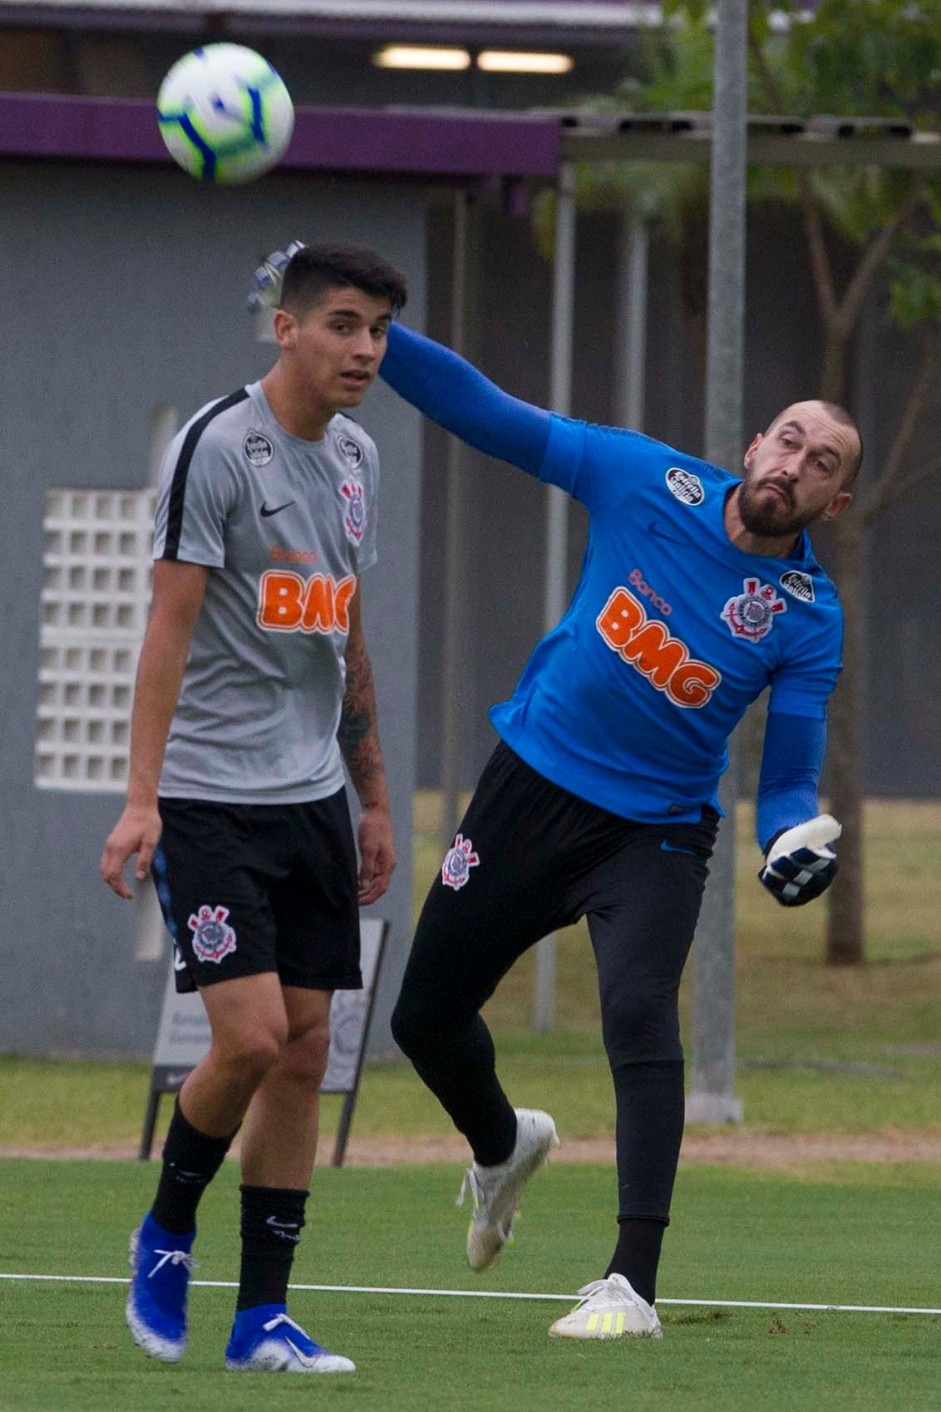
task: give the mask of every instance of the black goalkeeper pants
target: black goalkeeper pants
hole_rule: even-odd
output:
[[[542,937],[586,915],[598,971],[604,1043],[614,1082],[620,1219],[639,1218],[667,1223],[684,1123],[684,1069],[678,1017],[678,990],[699,912],[719,817],[707,807],[702,823],[637,824],[591,805],[542,778],[501,742],[491,758],[422,911],[392,1022],[394,1038],[469,1142],[477,1161],[489,1165],[508,1156],[516,1126],[513,1110],[496,1077],[494,1044],[479,1011],[514,962]]]

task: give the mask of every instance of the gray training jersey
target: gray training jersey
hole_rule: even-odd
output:
[[[209,566],[205,599],[194,630],[178,704],[169,734],[159,790],[162,796],[239,803],[301,802],[327,797],[343,787],[342,762],[336,738],[344,689],[349,606],[360,573],[374,562],[379,460],[374,443],[355,422],[337,413],[319,443],[291,436],[275,419],[258,382],[201,409],[169,444],[163,463],[157,501],[154,557]]]

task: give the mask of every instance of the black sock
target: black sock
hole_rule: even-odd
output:
[[[238,1310],[265,1304],[286,1304],[287,1290],[295,1251],[305,1219],[304,1215],[308,1192],[304,1190],[250,1186],[242,1184],[241,1189],[241,1226],[242,1248],[239,1290],[237,1301]]]
[[[222,1138],[206,1135],[192,1126],[183,1114],[177,1098],[163,1150],[163,1166],[152,1211],[153,1219],[165,1230],[174,1234],[187,1234],[194,1229],[196,1211],[205,1188],[217,1173],[237,1132]]]
[[[656,1295],[656,1280],[663,1237],[666,1227],[664,1222],[640,1218],[627,1218],[619,1220],[619,1233],[617,1246],[605,1274],[617,1273],[623,1275],[639,1295],[650,1304],[654,1303]]]

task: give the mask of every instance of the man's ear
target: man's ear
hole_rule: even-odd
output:
[[[832,520],[844,512],[848,507],[852,500],[852,494],[848,491],[840,491],[833,499],[822,513],[821,518],[826,521]]]
[[[743,463],[745,469],[749,469],[755,453],[762,442],[764,438],[762,433],[757,433],[744,454]]]
[[[297,320],[293,315],[282,309],[277,309],[274,314],[273,329],[276,341],[282,350],[290,350],[296,346],[297,326]]]

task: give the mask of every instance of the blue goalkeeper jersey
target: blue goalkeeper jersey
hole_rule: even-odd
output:
[[[510,699],[490,709],[495,730],[533,769],[576,795],[624,817],[646,822],[699,820],[704,803],[718,808],[718,783],[728,763],[727,740],[750,704],[770,686],[769,712],[822,721],[840,668],[842,617],[835,588],[814,557],[805,533],[788,559],[746,554],[729,541],[724,525],[724,505],[738,479],[718,468],[640,434],[553,416],[540,476],[586,505],[590,518],[587,548],[575,593],[562,621],[537,644]]]

